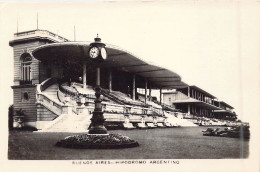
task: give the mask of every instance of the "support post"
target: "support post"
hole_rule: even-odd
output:
[[[188,105],[188,116],[190,116],[190,105]]]
[[[151,93],[152,89],[150,87],[149,90],[149,99],[147,100],[151,101],[152,100],[151,97]]]
[[[147,99],[146,101],[147,98],[147,80],[145,80],[145,105],[147,102],[146,103]]]
[[[109,75],[109,90],[111,93],[112,89],[112,72],[110,70]]]
[[[86,70],[86,61],[83,61],[83,88],[86,88],[87,84],[86,75],[87,71]]]
[[[189,98],[190,96],[190,87],[188,85],[188,94],[187,94]]]
[[[160,106],[162,103],[162,89],[160,87]]]
[[[132,99],[135,100],[135,75],[133,75],[133,82],[132,95]]]

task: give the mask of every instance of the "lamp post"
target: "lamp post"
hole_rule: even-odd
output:
[[[105,47],[106,46],[105,44],[101,42],[101,38],[98,37],[98,34],[97,36],[94,40],[96,41],[92,43],[91,42],[88,54],[89,56],[97,66],[96,73],[96,82],[95,93],[96,97],[95,102],[95,107],[92,118],[91,119],[91,127],[89,130],[89,134],[107,134],[107,130],[104,125],[105,118],[104,118],[102,109],[102,105],[101,103],[102,101],[100,97],[101,96],[100,77],[100,66],[99,66],[107,57],[107,55]]]

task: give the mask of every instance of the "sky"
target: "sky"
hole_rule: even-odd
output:
[[[219,99],[233,106],[240,119],[244,121],[251,121],[254,114],[259,114],[258,108],[259,98],[259,45],[259,23],[259,14],[256,7],[250,3],[226,2],[216,2],[212,3],[195,1],[177,2],[86,2],[77,3],[73,2],[39,3],[35,2],[27,3],[1,3],[0,8],[0,33],[1,62],[1,70],[5,70],[1,74],[1,91],[7,95],[6,103],[12,104],[12,91],[10,87],[13,83],[13,52],[8,43],[12,39],[15,32],[37,29],[37,12],[38,14],[38,28],[48,30],[74,41],[74,25],[76,29],[76,41],[92,41],[98,32],[103,42],[118,46],[149,62],[169,69],[179,74],[183,81],[191,85],[195,85],[214,95]]]

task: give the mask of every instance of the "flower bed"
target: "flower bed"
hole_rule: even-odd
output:
[[[139,146],[138,142],[135,141],[126,136],[122,136],[117,134],[99,135],[92,135],[86,134],[83,134],[79,135],[69,136],[62,140],[58,142],[57,142],[56,146],[64,147],[69,148],[77,148],[96,149],[109,149],[126,148],[135,147]]]

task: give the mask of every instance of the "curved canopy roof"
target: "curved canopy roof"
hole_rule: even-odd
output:
[[[105,62],[102,63],[101,67],[109,68],[134,74],[147,79],[147,81],[152,83],[153,87],[165,89],[187,87],[188,85],[182,81],[180,76],[174,72],[164,68],[154,65],[148,63],[139,58],[132,54],[115,46],[110,45],[106,45],[107,52],[108,56]],[[52,59],[61,58],[72,58],[76,60],[81,61],[84,59],[89,59],[88,54],[89,46],[90,42],[65,42],[61,43],[54,43],[41,46],[35,49],[32,53],[35,58],[42,61],[48,61]]]

